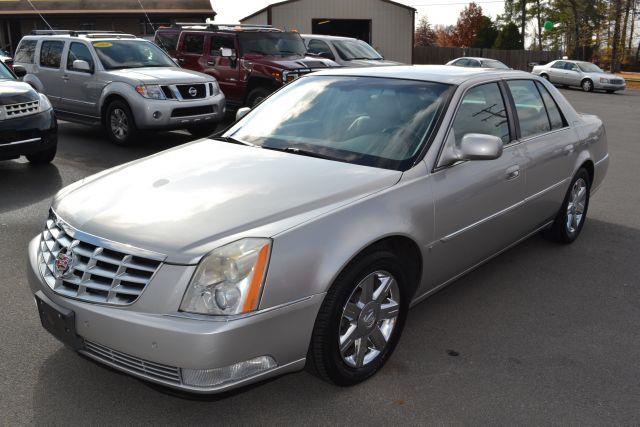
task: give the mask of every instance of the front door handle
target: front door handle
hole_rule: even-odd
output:
[[[506,180],[512,180],[518,178],[520,174],[520,167],[519,165],[515,165],[511,167],[509,167],[506,171]]]
[[[574,144],[567,144],[563,149],[564,153],[567,155],[571,154],[575,151],[575,147]]]
[[[211,66],[215,66],[215,62],[210,60],[211,61],[207,61],[207,65]]]

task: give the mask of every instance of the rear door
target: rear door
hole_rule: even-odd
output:
[[[580,86],[581,82],[581,74],[576,64],[571,62],[565,62],[564,79],[564,83],[573,86]]]
[[[63,77],[62,62],[62,58],[65,45],[65,41],[45,39],[41,41],[37,62],[37,72],[35,73],[42,84],[44,92],[51,102],[54,108],[58,109],[62,108],[62,100],[64,92],[65,84]]]
[[[565,61],[555,61],[551,67],[549,67],[547,71],[549,76],[549,80],[553,83],[562,83],[564,76],[564,71]]]
[[[88,46],[82,42],[70,41],[65,57],[65,67],[63,78],[67,77],[64,84],[65,88],[61,108],[69,112],[86,116],[95,117],[99,117],[98,109],[98,102],[102,88],[95,81],[95,60]],[[79,70],[74,68],[73,63],[76,60],[84,60],[90,65],[90,71]]]
[[[458,162],[452,165],[440,165],[433,175],[433,186],[435,198],[435,241],[430,249],[433,255],[432,263],[439,266],[433,273],[434,284],[438,285],[469,269],[517,240],[524,232],[521,206],[525,197],[525,182],[524,169],[526,162],[525,150],[522,145],[516,143],[508,115],[508,98],[497,82],[481,84],[467,90],[458,106],[453,122],[449,130],[444,150],[456,149],[465,134],[474,133],[487,134],[500,137],[505,145],[502,156],[497,159]]]
[[[551,94],[543,83],[531,80],[508,80],[507,85],[512,97],[517,118],[519,143],[525,147],[528,160],[526,168],[526,188],[525,221],[531,229],[541,225],[556,215],[566,192],[577,154],[575,148],[580,139],[575,130],[569,126],[565,118]]]
[[[203,59],[205,43],[205,34],[196,32],[182,32],[180,37],[177,58],[180,65],[184,68],[201,72],[205,72],[205,67]]]
[[[204,61],[205,67],[204,72],[214,77],[217,81],[228,102],[235,104],[242,104],[244,101],[244,89],[246,85],[240,75],[240,69],[237,58],[222,57],[221,52],[221,48],[227,48],[237,52],[236,37],[232,35],[214,33],[207,36],[208,39],[206,45],[207,50]]]

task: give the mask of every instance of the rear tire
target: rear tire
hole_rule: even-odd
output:
[[[565,244],[573,243],[579,235],[585,223],[588,209],[591,184],[589,175],[585,168],[580,168],[572,180],[562,205],[552,225],[549,229],[543,231],[543,236],[549,240]]]
[[[56,155],[57,149],[57,144],[56,144],[42,151],[35,153],[27,155],[26,156],[27,159],[32,165],[37,166],[45,165],[51,163],[54,159]]]
[[[133,115],[128,105],[124,101],[116,100],[108,104],[105,116],[105,129],[111,141],[117,145],[125,146],[127,145],[131,145],[136,135],[137,131]]]
[[[550,81],[548,74],[544,73],[543,72],[540,76],[545,79],[545,80]]]
[[[338,277],[326,295],[318,314],[314,327],[307,359],[307,367],[310,372],[324,380],[340,386],[350,386],[364,381],[380,370],[392,354],[400,338],[407,314],[411,295],[409,284],[402,268],[401,260],[394,254],[383,249],[363,255],[350,264]]]
[[[270,89],[265,87],[259,87],[252,90],[247,97],[247,101],[246,103],[248,107],[253,108],[261,102],[274,91]]]
[[[585,79],[581,82],[581,86],[584,92],[592,92],[593,90],[593,82],[589,79]]]

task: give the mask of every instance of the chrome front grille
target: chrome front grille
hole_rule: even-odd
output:
[[[621,79],[610,79],[610,83],[613,84],[621,84],[625,81]]]
[[[181,384],[181,376],[179,368],[148,361],[114,350],[102,345],[84,340],[85,347],[80,351],[98,360],[113,365],[117,368],[151,379],[166,383]]]
[[[163,257],[152,252],[141,256],[122,249],[106,242],[77,231],[59,219],[51,212],[41,237],[40,248],[40,271],[47,284],[55,292],[63,296],[91,302],[119,305],[129,305],[137,300],[161,264]]]
[[[5,117],[8,119],[16,118],[38,113],[39,111],[39,101],[38,100],[34,101],[7,105],[3,106],[5,113]]]

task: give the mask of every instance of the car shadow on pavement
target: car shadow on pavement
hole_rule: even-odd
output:
[[[567,421],[590,424],[630,422],[637,409],[634,378],[639,378],[640,333],[637,328],[639,291],[637,268],[639,264],[640,230],[590,218],[578,240],[572,245],[558,245],[535,236],[509,250],[416,306],[410,313],[400,344],[386,366],[375,376],[359,386],[347,388],[334,387],[304,372],[290,374],[230,393],[203,399],[187,400],[87,360],[60,346],[36,368],[39,377],[32,396],[35,423],[132,424],[147,423],[214,424],[334,423],[368,419],[380,424],[450,423],[459,424],[512,423],[537,424]]]
[[[53,164],[35,167],[26,162],[6,161],[0,161],[0,213],[10,211],[30,205],[51,197],[62,187],[62,179],[58,168]]]

